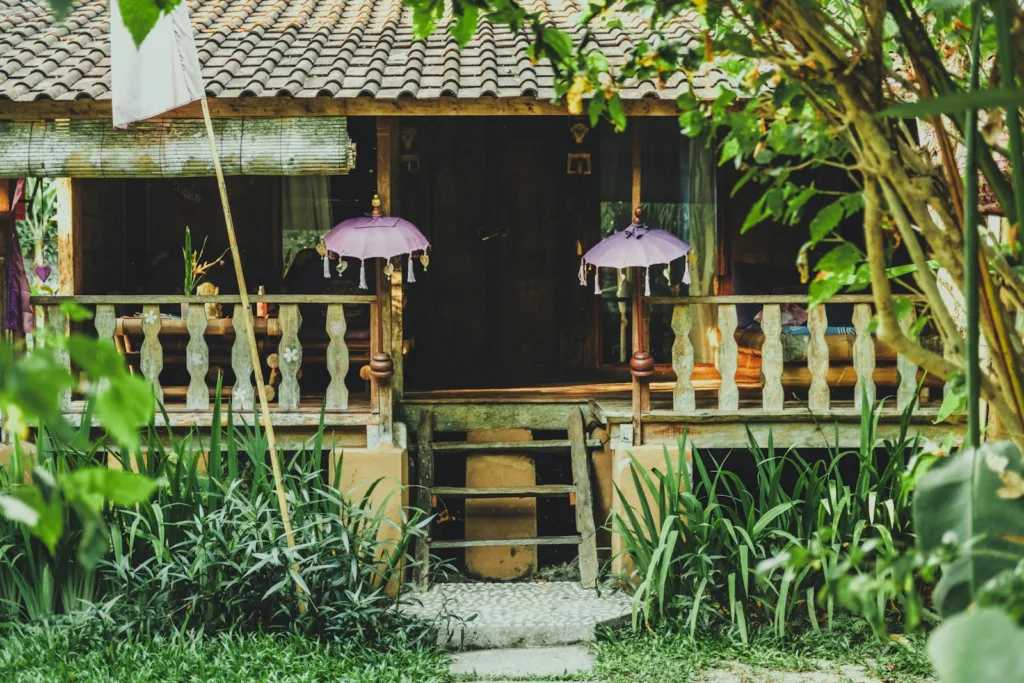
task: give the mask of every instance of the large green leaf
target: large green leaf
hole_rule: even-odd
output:
[[[995,608],[981,608],[954,616],[939,626],[929,639],[928,654],[942,683],[1000,683],[1024,680],[1024,631],[1002,611]]]
[[[907,118],[920,118],[941,114],[958,114],[970,109],[980,110],[1002,108],[1018,108],[1024,104],[1024,88],[998,88],[968,92],[961,92],[894,106],[880,113],[880,116]]]
[[[920,481],[914,500],[914,522],[920,549],[929,553],[943,550],[956,543],[963,550],[942,566],[942,576],[935,589],[934,600],[938,612],[945,617],[964,611],[973,602],[980,587],[1001,571],[1012,569],[1024,555],[1024,500],[1000,496],[999,492],[1006,488],[1004,481],[1024,472],[1021,453],[1010,441],[984,445],[938,461]]]

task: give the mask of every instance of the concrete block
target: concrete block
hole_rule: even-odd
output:
[[[678,466],[679,456],[678,443],[653,444],[615,448],[613,459],[613,481],[621,492],[626,504],[639,512],[641,495],[645,496],[651,507],[655,507],[652,494],[645,490],[637,490],[630,471],[631,461],[630,455],[649,472],[658,471],[665,472],[665,454],[666,448],[674,469]],[[611,534],[612,573],[626,576],[631,570],[630,559],[622,554],[622,539],[618,534]],[[615,493],[611,506],[613,515],[625,515],[624,501]],[[692,476],[692,450],[687,442],[684,455],[686,464]]]

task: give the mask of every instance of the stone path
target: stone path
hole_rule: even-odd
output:
[[[455,650],[492,649],[562,645],[593,641],[597,625],[614,625],[625,622],[631,613],[630,598],[623,593],[586,590],[571,582],[551,582],[547,583],[467,583],[435,584],[426,593],[411,596],[410,602],[403,607],[405,612],[437,625],[439,645]]]
[[[453,674],[479,676],[483,678],[555,676],[592,671],[595,665],[595,658],[589,647],[582,645],[574,646],[521,648],[470,651],[456,654],[452,658],[451,670]]]

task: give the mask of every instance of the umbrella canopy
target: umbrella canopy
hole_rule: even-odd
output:
[[[649,269],[652,265],[667,264],[676,259],[686,256],[689,251],[689,245],[674,235],[664,230],[651,229],[641,221],[641,208],[637,207],[634,213],[633,222],[624,230],[607,237],[589,250],[583,257],[580,275],[581,284],[586,284],[586,263],[595,266],[595,293],[600,293],[597,271],[598,267],[621,268],[640,267]],[[649,277],[648,271],[645,295],[650,296]],[[683,278],[684,284],[689,282],[688,265]]]
[[[362,259],[375,258],[389,258],[418,251],[425,251],[429,246],[429,242],[413,224],[401,218],[395,217],[385,217],[378,214],[345,220],[333,228],[324,238],[326,248],[342,257],[350,257]]]
[[[380,198],[375,193],[372,203],[372,215],[348,219],[335,226],[323,237],[324,275],[329,278],[329,268],[327,262],[327,252],[333,252],[342,257],[358,258],[361,262],[373,258],[389,259],[402,255],[409,255],[407,282],[415,282],[412,253],[418,251],[426,252],[430,244],[416,226],[402,218],[380,216]],[[360,287],[366,290],[365,265],[361,264]],[[422,267],[427,268],[428,259],[425,253],[421,257]],[[344,267],[344,260],[339,265],[339,274]],[[391,264],[385,269],[389,275]]]

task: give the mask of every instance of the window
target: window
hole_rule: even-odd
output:
[[[601,322],[602,364],[626,363],[631,353],[631,300],[634,285],[644,287],[643,277],[649,276],[651,295],[656,296],[674,296],[692,294],[710,294],[715,260],[714,161],[702,138],[692,139],[682,135],[674,118],[657,118],[631,123],[641,126],[641,161],[640,166],[642,221],[652,228],[671,232],[690,245],[694,257],[704,253],[712,258],[690,258],[690,262],[712,264],[704,268],[694,267],[690,285],[683,284],[685,260],[680,258],[669,266],[655,266],[647,273],[640,271],[640,283],[633,283],[633,271],[600,270],[602,295]],[[629,132],[617,134],[606,126],[601,129],[599,169],[601,188],[601,237],[605,238],[629,225],[633,217],[632,194],[632,136]],[[654,307],[651,312],[650,350],[659,362],[667,362],[674,339],[670,324],[672,311],[667,307]],[[704,338],[707,332],[696,331]]]

